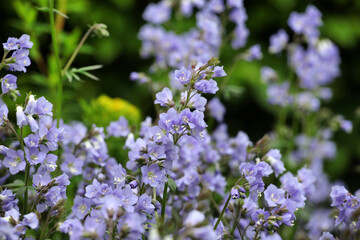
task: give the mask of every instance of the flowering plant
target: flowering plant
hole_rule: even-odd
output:
[[[147,5],[143,15],[146,24],[140,29],[139,38],[142,42],[141,57],[155,59],[148,72],[131,72],[130,79],[151,89],[157,114],[152,118],[147,116],[139,126],[122,115],[103,126],[92,125],[88,127],[81,121],[64,122],[61,117],[63,80],[79,79],[78,73],[97,80],[89,71],[99,69],[98,65],[80,68],[70,68],[88,35],[92,32],[102,36],[110,36],[104,23],[92,25],[66,64],[61,64],[55,30],[53,0],[48,7],[53,48],[58,72],[58,93],[55,103],[55,112],[51,102],[30,92],[21,103],[17,97],[22,94],[17,88],[17,76],[7,73],[1,80],[2,97],[11,99],[17,105],[2,103],[0,107],[0,123],[4,136],[0,151],[0,239],[7,239],[243,239],[356,239],[360,237],[359,192],[352,194],[342,185],[331,183],[324,169],[324,160],[334,158],[337,148],[331,137],[339,129],[351,133],[353,124],[341,115],[329,114],[324,117],[321,113],[322,102],[332,98],[332,91],[327,85],[339,75],[340,56],[337,46],[328,39],[322,39],[318,28],[322,24],[321,13],[315,6],[309,5],[304,13],[292,12],[287,22],[295,37],[291,40],[283,28],[270,37],[269,54],[287,53],[289,76],[283,80],[272,67],[264,66],[261,70],[261,77],[266,85],[268,103],[279,112],[278,125],[254,144],[245,132],[240,131],[234,136],[228,133],[225,117],[226,109],[221,100],[230,90],[226,83],[232,75],[232,69],[220,65],[221,46],[228,44],[237,53],[234,60],[251,62],[263,58],[260,45],[256,44],[243,51],[238,50],[246,46],[249,30],[246,26],[247,16],[243,0],[165,0]],[[4,51],[0,70],[26,72],[30,64],[29,52],[33,46],[29,35],[25,34],[18,38],[10,37],[3,45]],[[175,9],[184,19],[195,15],[196,26],[183,33],[176,33],[162,26],[170,20]],[[170,80],[168,85],[161,87],[151,75],[160,71],[168,71]],[[127,155],[111,155],[110,146],[117,139],[115,148],[125,150]],[[129,104],[133,119],[140,118],[136,108]],[[124,104],[118,99],[113,101],[101,96],[98,101]]]

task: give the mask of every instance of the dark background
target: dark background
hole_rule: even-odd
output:
[[[273,128],[276,114],[274,110],[266,103],[266,88],[260,81],[260,67],[268,64],[282,75],[286,74],[286,56],[270,56],[266,52],[270,35],[283,28],[290,32],[286,22],[291,11],[303,12],[308,4],[313,4],[322,12],[324,25],[320,28],[322,36],[329,38],[339,47],[342,60],[341,67],[342,74],[330,86],[333,91],[333,100],[323,104],[335,113],[341,114],[354,122],[354,130],[352,134],[338,133],[334,136],[339,152],[337,158],[327,164],[326,168],[332,179],[342,178],[347,182],[352,192],[360,187],[358,180],[360,148],[359,131],[356,110],[360,104],[360,53],[359,49],[360,29],[360,0],[323,0],[315,1],[293,0],[278,0],[258,1],[244,0],[248,16],[247,24],[250,34],[247,47],[257,43],[261,44],[264,55],[263,60],[254,63],[238,62],[229,84],[242,87],[242,93],[230,100],[223,100],[227,108],[225,119],[233,136],[240,130],[245,131],[254,142]],[[75,119],[79,120],[90,116],[85,114],[80,102],[91,104],[92,100],[102,94],[112,97],[119,97],[135,105],[141,110],[143,119],[148,115],[155,117],[155,111],[151,94],[146,88],[128,80],[131,71],[147,71],[153,59],[143,60],[139,54],[141,43],[136,37],[141,26],[145,23],[141,16],[145,6],[151,1],[139,0],[56,0],[54,6],[70,18],[64,21],[57,19],[62,65],[69,58],[79,40],[88,28],[88,24],[99,23],[107,24],[111,37],[105,38],[90,37],[72,66],[79,67],[98,64],[103,64],[103,68],[93,73],[100,78],[99,82],[87,79],[83,82],[65,83],[63,117],[66,122]],[[35,44],[42,55],[42,60],[31,51],[32,64],[28,69],[28,74],[17,73],[19,87],[22,93],[31,90],[36,94],[45,96],[54,102],[55,88],[52,75],[54,71],[51,52],[51,42],[48,13],[40,9],[48,6],[48,1],[36,0],[31,1],[13,0],[0,2],[0,41],[5,42],[9,36],[17,37],[26,32],[38,40]],[[229,70],[233,62],[234,55],[239,52],[225,48],[220,57],[225,70]],[[192,26],[194,18],[181,23],[173,21],[172,24],[188,29]],[[164,82],[166,74],[157,80]]]

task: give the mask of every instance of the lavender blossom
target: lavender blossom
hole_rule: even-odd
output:
[[[289,38],[286,32],[282,29],[281,28],[278,32],[270,37],[270,43],[269,52],[275,54],[281,52],[286,46],[288,42]]]
[[[164,88],[162,91],[156,94],[156,99],[154,103],[156,104],[160,104],[160,106],[167,106],[171,107],[174,106],[173,97],[172,93],[169,88]]]
[[[4,78],[1,79],[1,86],[3,94],[5,94],[11,91],[13,91],[17,89],[17,83],[16,85],[17,77],[11,74],[7,74]]]
[[[207,107],[209,110],[211,116],[215,118],[218,122],[222,122],[225,114],[226,110],[224,106],[217,97],[215,97],[208,103]]]

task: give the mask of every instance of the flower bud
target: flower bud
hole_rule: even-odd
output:
[[[231,191],[231,198],[234,199],[238,199],[240,197],[239,190],[235,188],[232,188]]]
[[[133,180],[133,181],[129,183],[130,187],[133,189],[134,189],[138,186],[138,182],[135,180]]]

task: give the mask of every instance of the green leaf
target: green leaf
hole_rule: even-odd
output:
[[[15,193],[16,191],[16,196],[18,197],[23,196],[27,188],[27,187],[24,186],[13,190]]]
[[[79,73],[84,75],[91,79],[98,81],[100,79],[94,75],[84,71],[85,72],[79,72]]]
[[[67,71],[66,70],[65,74],[69,82],[71,83],[73,79],[72,75]]]
[[[176,184],[174,180],[172,178],[168,177],[168,182],[169,186],[172,191],[176,191]]]
[[[25,186],[25,185],[24,181],[17,179],[12,183],[1,186],[4,188],[13,188]]]
[[[54,12],[67,19],[70,18],[65,14],[56,9],[53,9],[53,13]],[[49,8],[47,7],[38,7],[37,10],[43,12],[48,12],[49,10]]]
[[[101,68],[104,66],[102,65],[92,65],[90,66],[84,67],[77,69],[79,72],[86,71],[96,70]]]

